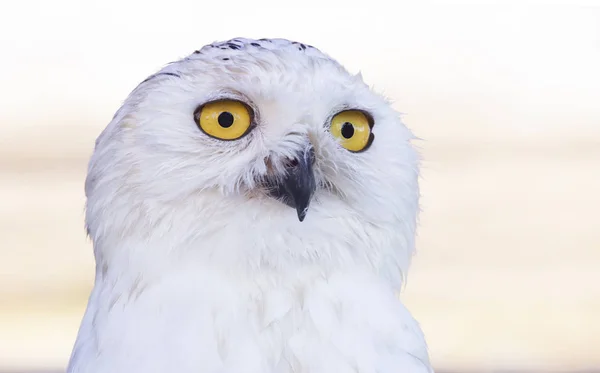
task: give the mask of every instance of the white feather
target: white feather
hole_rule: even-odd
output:
[[[217,43],[168,66],[135,89],[97,141],[86,183],[88,232],[93,241],[97,265],[96,280],[69,365],[69,373],[196,372],[266,373],[431,372],[425,341],[421,329],[397,297],[413,253],[418,200],[418,160],[410,142],[413,137],[386,101],[335,61],[315,49],[283,40],[261,41],[234,38],[235,48],[221,49]],[[266,158],[276,170],[309,137],[316,152],[315,170],[318,186],[305,221],[299,222],[294,210],[260,192],[258,181],[267,174]],[[241,140],[224,142],[205,136],[194,123],[193,112],[200,104],[223,96],[248,102],[257,114],[257,127]],[[342,108],[366,109],[374,118],[374,144],[364,153],[351,153],[340,147],[327,130],[328,119]]]

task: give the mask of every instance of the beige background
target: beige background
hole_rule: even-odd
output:
[[[62,369],[66,364],[93,279],[93,256],[83,228],[85,166],[96,137],[131,89],[160,66],[212,41],[238,36],[290,38],[315,45],[341,61],[353,72],[360,70],[367,81],[391,98],[406,122],[422,140],[415,144],[423,151],[423,207],[416,255],[403,299],[421,323],[430,344],[432,360],[438,370],[488,371],[505,369],[567,371],[600,369],[600,231],[598,227],[600,198],[600,9],[578,4],[489,6],[460,5],[394,6],[369,1],[369,5],[333,2],[285,7],[265,2],[228,2],[227,10],[215,3],[181,0],[119,3],[112,1],[93,3],[61,0],[12,4],[11,12],[0,15],[1,68],[0,101],[0,369]]]

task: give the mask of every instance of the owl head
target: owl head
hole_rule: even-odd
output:
[[[415,223],[418,207],[418,158],[410,142],[413,137],[387,101],[368,87],[359,75],[352,75],[333,59],[311,46],[281,39],[236,39],[208,45],[181,60],[170,64],[138,85],[97,140],[86,182],[88,232],[94,242],[97,262],[107,262],[126,255],[127,263],[170,262],[183,259],[189,263],[200,261],[230,268],[288,270],[302,266],[317,266],[323,270],[343,266],[368,266],[398,284],[409,263],[414,246]]]

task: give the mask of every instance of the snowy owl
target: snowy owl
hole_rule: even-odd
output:
[[[67,369],[72,373],[365,373],[432,372],[424,337],[419,325],[398,298],[415,247],[415,229],[418,207],[418,155],[411,145],[412,135],[386,100],[372,91],[359,75],[350,74],[342,65],[312,46],[282,39],[237,39],[207,45],[147,78],[134,89],[97,140],[86,178],[86,227],[94,245],[97,276]]]

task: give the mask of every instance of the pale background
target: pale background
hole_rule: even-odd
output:
[[[237,37],[283,37],[311,44],[334,56],[354,72],[361,70],[366,81],[394,100],[408,126],[423,140],[417,143],[423,152],[422,209],[417,253],[403,298],[425,330],[435,368],[446,371],[534,370],[538,371],[600,370],[600,8],[587,4],[529,3],[478,6],[431,3],[418,7],[373,1],[305,3],[285,6],[262,1],[98,1],[55,0],[2,3],[0,26],[0,370],[62,370],[66,365],[92,283],[94,267],[92,251],[83,229],[83,185],[87,162],[95,139],[132,88],[156,69],[212,41]]]

